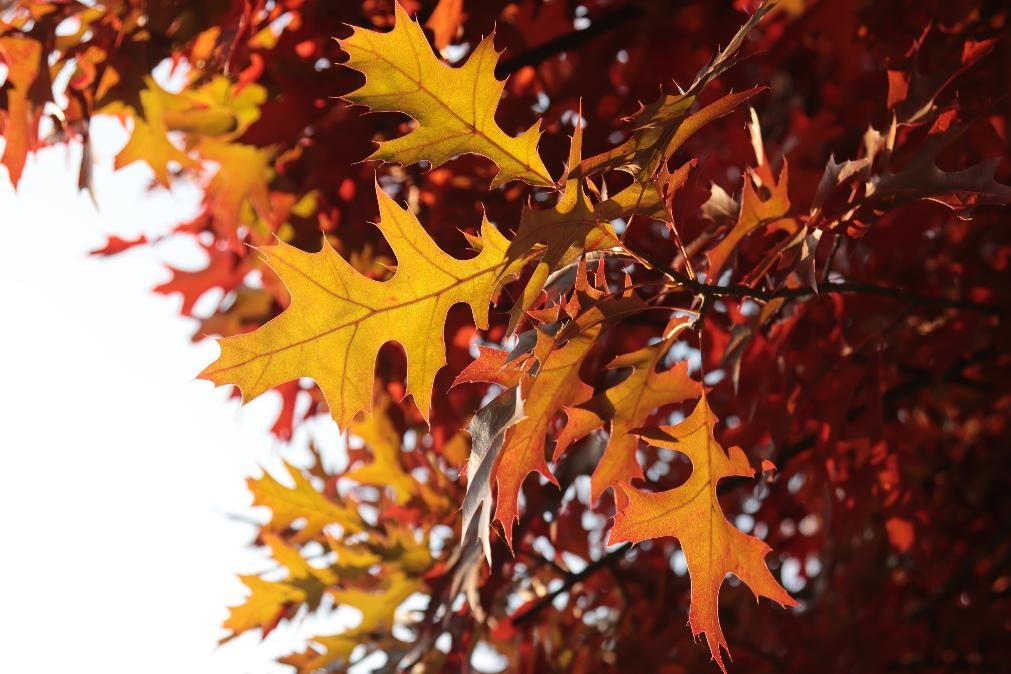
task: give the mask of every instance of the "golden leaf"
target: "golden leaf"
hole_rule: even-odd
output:
[[[285,462],[285,466],[294,484],[293,488],[283,485],[268,473],[259,478],[248,478],[247,484],[254,497],[254,505],[269,507],[273,513],[267,528],[276,532],[292,526],[296,520],[305,519],[305,524],[291,540],[298,542],[303,542],[318,536],[326,526],[337,524],[348,532],[358,532],[364,528],[356,511],[334,502],[318,491],[299,469]]]
[[[118,102],[101,109],[106,113],[132,117],[133,129],[129,140],[116,157],[115,167],[119,169],[141,160],[151,167],[159,184],[166,187],[170,185],[169,163],[174,162],[185,168],[194,169],[200,167],[198,159],[173,143],[167,134],[175,130],[206,139],[215,138],[217,145],[210,145],[210,152],[206,158],[223,163],[222,157],[213,155],[216,147],[227,145],[226,141],[235,138],[248,128],[260,115],[259,106],[266,100],[266,90],[256,83],[240,89],[226,78],[222,76],[213,79],[202,87],[176,94],[165,90],[150,77],[145,79],[146,88],[140,92],[141,111],[136,111]]]
[[[444,253],[427,234],[414,215],[400,207],[376,185],[380,214],[379,228],[386,237],[400,265],[390,281],[377,281],[362,276],[326,242],[319,253],[307,253],[284,243],[261,249],[269,265],[276,271],[292,295],[289,309],[254,332],[220,340],[221,356],[199,375],[219,385],[234,384],[240,388],[245,402],[279,384],[304,376],[314,378],[325,396],[333,417],[345,429],[359,412],[370,410],[377,352],[386,342],[397,341],[407,354],[407,390],[426,419],[430,409],[435,375],[445,363],[444,324],[449,308],[460,302],[470,304],[478,328],[488,326],[488,307],[514,265],[505,258],[507,241],[486,219],[482,226],[479,255],[463,261]]]
[[[434,168],[460,154],[473,153],[489,158],[501,168],[491,187],[517,179],[536,185],[554,185],[537,151],[540,133],[539,122],[518,137],[510,137],[495,122],[495,112],[505,84],[493,75],[497,56],[491,35],[485,38],[460,68],[453,68],[440,61],[433,52],[421,28],[397,2],[395,28],[385,33],[356,28],[352,36],[340,41],[342,47],[350,56],[347,66],[364,73],[366,81],[362,87],[344,97],[350,101],[369,106],[375,111],[402,111],[416,120],[418,126],[403,137],[383,142],[370,158],[405,164],[429,161]]]
[[[311,610],[317,608],[327,586],[337,581],[331,569],[312,567],[299,550],[274,534],[264,531],[263,540],[270,548],[274,559],[288,571],[288,576],[285,580],[269,581],[254,575],[239,576],[250,592],[243,604],[229,608],[229,615],[223,626],[232,632],[222,640],[222,644],[249,629],[260,628],[263,636],[270,632],[283,617],[291,617],[302,603],[307,603]]]
[[[305,593],[302,589],[283,581],[278,582],[265,580],[255,575],[243,575],[239,578],[249,591],[247,599],[240,605],[229,608],[229,615],[222,626],[232,632],[221,641],[223,643],[246,631],[256,628],[261,629],[262,635],[266,636],[288,612],[291,607],[304,601]]]
[[[331,594],[337,604],[351,606],[362,612],[362,619],[356,627],[334,635],[318,636],[311,639],[315,647],[300,653],[282,658],[281,662],[295,667],[300,674],[317,672],[334,664],[348,664],[352,652],[356,646],[373,641],[392,628],[397,607],[412,594],[422,588],[420,582],[399,572],[389,574],[386,581],[378,591],[368,591],[356,588],[332,590]]]
[[[390,401],[385,395],[380,398],[370,414],[352,423],[349,430],[351,434],[360,438],[372,453],[372,461],[348,471],[343,477],[361,484],[389,487],[393,492],[395,503],[402,504],[407,502],[415,492],[418,484],[403,468],[400,460],[401,448],[401,437],[394,427],[388,416]]]

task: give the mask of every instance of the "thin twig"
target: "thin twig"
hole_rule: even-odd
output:
[[[510,620],[515,625],[520,625],[528,621],[548,605],[552,603],[554,599],[570,589],[576,584],[599,571],[609,567],[614,560],[622,556],[633,546],[627,542],[619,547],[609,552],[588,565],[578,573],[571,573],[566,575],[561,586],[541,597],[524,611]]]
[[[640,254],[650,266],[665,274],[690,291],[708,297],[734,297],[744,299],[753,299],[766,302],[779,298],[786,299],[797,299],[822,294],[864,294],[881,296],[916,304],[941,308],[958,309],[992,315],[999,315],[1005,312],[1000,306],[975,302],[964,299],[953,299],[922,295],[899,288],[878,285],[857,281],[840,281],[819,283],[817,287],[783,288],[771,291],[743,285],[715,285],[703,283],[690,278],[685,274]]]
[[[643,8],[637,5],[629,4],[603,14],[593,20],[590,26],[582,30],[576,30],[559,36],[529,50],[505,59],[498,64],[495,71],[496,77],[501,79],[527,66],[535,66],[552,57],[580,46],[584,43],[621,25],[644,14]]]

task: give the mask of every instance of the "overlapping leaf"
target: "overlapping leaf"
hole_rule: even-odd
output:
[[[223,641],[227,641],[248,630],[259,628],[263,636],[270,632],[281,619],[292,615],[300,605],[307,604],[310,610],[317,608],[327,586],[335,582],[334,574],[330,569],[312,567],[298,549],[285,542],[282,538],[269,532],[263,534],[264,541],[270,549],[274,559],[286,569],[287,577],[282,580],[268,580],[256,575],[244,575],[239,577],[250,593],[242,604],[229,609],[229,616],[222,626],[231,632]]]
[[[514,413],[506,406],[503,417],[508,423],[499,424],[499,429],[504,435],[492,475],[497,489],[495,519],[503,528],[507,542],[512,545],[513,524],[518,520],[518,499],[524,480],[535,471],[557,486],[557,481],[546,462],[546,445],[549,425],[558,412],[586,401],[592,396],[592,389],[579,377],[579,369],[606,323],[640,309],[645,305],[633,296],[602,301],[580,315],[555,337],[539,330],[531,357],[538,362],[530,371],[520,371],[508,364],[502,354],[485,354],[482,366],[462,375],[467,380],[476,380],[479,375],[492,382],[506,385],[518,383],[522,418],[513,421]],[[500,361],[504,364],[497,375],[492,364]],[[468,493],[477,488],[471,483]]]
[[[529,206],[524,209],[516,237],[510,244],[507,254],[511,259],[522,259],[532,253],[539,254],[540,258],[514,310],[512,326],[514,327],[519,316],[533,305],[550,274],[573,261],[584,253],[618,246],[619,242],[612,227],[600,217],[585,191],[581,175],[577,169],[581,157],[582,139],[582,128],[578,121],[571,140],[568,161],[569,172],[564,183],[564,189],[553,209],[536,210]],[[611,209],[616,211],[612,218],[620,217],[633,207],[625,209],[611,205]]]
[[[566,409],[567,422],[555,446],[554,457],[556,461],[571,443],[609,423],[609,438],[606,448],[591,477],[591,500],[596,501],[605,490],[615,486],[620,482],[630,482],[643,476],[642,469],[636,457],[638,438],[632,432],[643,424],[655,409],[666,404],[678,403],[697,396],[701,390],[699,384],[688,376],[688,363],[682,361],[669,369],[658,372],[657,368],[682,330],[690,324],[686,319],[677,319],[668,331],[671,335],[661,342],[617,357],[608,365],[610,369],[631,368],[631,373],[622,381],[579,406]]]
[[[407,501],[416,490],[418,485],[404,469],[400,461],[401,447],[401,437],[387,415],[391,401],[384,395],[366,418],[357,420],[351,424],[350,432],[362,440],[371,452],[373,458],[370,463],[357,467],[345,473],[344,477],[362,484],[389,487],[393,494],[396,503],[401,504]]]
[[[349,665],[352,652],[357,646],[383,640],[382,635],[388,633],[394,624],[394,615],[398,606],[413,593],[419,589],[419,581],[400,573],[392,573],[376,590],[350,589],[331,590],[330,594],[337,604],[354,607],[362,613],[361,621],[353,628],[336,634],[316,636],[310,640],[317,646],[300,653],[285,657],[281,661],[294,667],[301,674],[308,674],[321,671],[334,665]]]
[[[728,259],[744,237],[760,228],[771,224],[787,215],[791,205],[787,191],[788,185],[788,170],[785,162],[777,179],[766,162],[762,162],[756,170],[748,172],[745,176],[738,217],[731,229],[719,243],[707,252],[709,263],[708,275],[713,283],[717,283]]]
[[[318,491],[304,474],[296,467],[285,463],[289,478],[294,482],[292,488],[284,485],[268,473],[259,478],[251,478],[246,482],[254,497],[254,505],[265,506],[273,512],[267,527],[276,532],[284,531],[297,521],[304,520],[304,524],[293,537],[294,542],[304,542],[316,537],[328,526],[335,524],[350,532],[360,531],[363,525],[356,510],[334,502]]]

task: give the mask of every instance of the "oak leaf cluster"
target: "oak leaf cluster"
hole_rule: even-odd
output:
[[[15,187],[37,150],[63,142],[81,146],[80,189],[93,191],[90,124],[97,115],[116,118],[127,136],[114,168],[144,165],[156,190],[187,181],[200,186],[200,213],[169,231],[109,240],[95,255],[109,256],[183,236],[205,251],[203,269],[172,269],[155,292],[181,297],[181,313],[198,321],[195,339],[218,336],[221,354],[198,375],[248,400],[269,393],[281,402],[272,432],[311,458],[247,480],[268,572],[241,576],[247,599],[228,610],[221,641],[290,624],[304,636],[304,647],[280,660],[298,671],[454,672],[783,671],[998,671],[1007,660],[1011,617],[1007,438],[1011,416],[1009,109],[1011,13],[999,3],[823,0],[643,2],[637,0],[385,1],[263,0],[76,2],[11,2],[0,11],[2,163]],[[353,613],[353,627],[316,634],[309,619]],[[339,446],[313,434],[311,420],[330,417],[342,432]]]

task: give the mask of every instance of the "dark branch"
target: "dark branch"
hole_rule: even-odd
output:
[[[573,31],[557,37],[527,51],[505,59],[498,64],[495,71],[496,76],[501,79],[527,66],[535,66],[556,55],[576,48],[588,41],[642,15],[644,10],[638,5],[628,4],[600,15],[586,29]]]
[[[544,595],[531,605],[524,611],[510,620],[515,625],[520,625],[528,621],[553,601],[557,597],[567,591],[577,583],[592,575],[598,571],[609,566],[618,558],[622,556],[632,547],[631,543],[626,542],[588,565],[578,573],[571,573],[565,576],[562,584],[559,588]]]
[[[992,315],[1000,315],[1005,311],[996,305],[979,303],[963,299],[953,299],[922,295],[898,288],[877,285],[856,281],[840,281],[819,283],[816,289],[811,287],[793,288],[783,288],[773,291],[769,291],[742,285],[719,286],[699,282],[676,270],[643,257],[653,267],[666,274],[691,291],[705,297],[734,297],[742,299],[753,299],[766,302],[777,298],[796,299],[822,294],[867,294],[888,297],[910,303],[942,309],[958,309]]]

